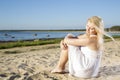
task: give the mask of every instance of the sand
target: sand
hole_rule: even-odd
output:
[[[59,56],[60,51],[59,44],[51,44],[49,45],[37,46],[23,47],[19,47],[8,49],[1,49],[0,52],[0,80],[86,80],[86,79],[85,79],[69,76],[69,73],[61,74],[51,74],[50,71],[55,68],[55,64],[56,65],[60,55]],[[99,74],[101,75],[97,78],[95,78],[87,79],[88,80],[120,80],[120,40],[117,40],[117,42],[118,46],[111,41],[104,44],[105,49],[103,55],[100,69]],[[68,69],[68,64],[67,62],[66,69],[67,71]]]

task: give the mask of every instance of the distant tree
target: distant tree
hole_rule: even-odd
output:
[[[120,26],[112,26],[110,29],[110,31],[120,31]]]
[[[109,28],[105,28],[104,30],[108,32],[109,30]]]

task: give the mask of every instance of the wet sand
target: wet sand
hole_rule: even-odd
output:
[[[52,44],[48,45],[38,46],[22,47],[18,47],[9,49],[1,49],[0,52],[0,80],[86,80],[86,79],[85,79],[69,76],[69,73],[61,74],[51,74],[50,72],[55,66],[56,65],[59,58],[60,48],[59,49],[59,44]],[[117,42],[118,46],[111,41],[109,42],[105,42],[104,46],[105,48],[103,55],[100,69],[99,74],[101,75],[97,78],[95,78],[87,79],[88,80],[120,80],[120,40],[117,40]],[[67,71],[68,69],[68,64],[67,62],[66,69]]]

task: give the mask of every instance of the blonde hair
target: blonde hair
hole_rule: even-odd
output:
[[[104,24],[102,18],[101,18],[97,16],[93,16],[87,19],[89,20],[86,22],[91,22],[92,23],[96,26],[95,29],[97,33],[98,44],[97,45],[98,49],[103,50],[103,41],[104,43],[103,39],[103,35],[110,37],[114,42],[114,39],[104,31]]]

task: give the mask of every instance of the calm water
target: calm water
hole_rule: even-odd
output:
[[[63,38],[69,33],[71,33],[77,36],[77,35],[85,33],[86,32],[81,32],[75,31],[77,32],[73,31],[75,32],[71,31],[72,32],[68,31],[70,32],[63,31],[59,32],[61,31],[0,31],[0,41],[13,41],[22,40],[26,40],[41,39],[56,38]],[[120,32],[118,33],[107,33],[111,35],[116,35],[120,36]]]

